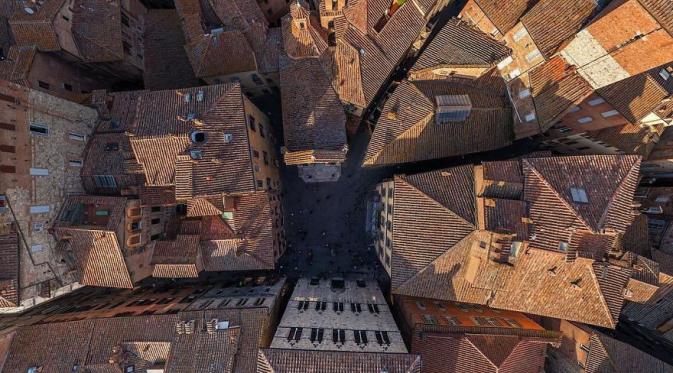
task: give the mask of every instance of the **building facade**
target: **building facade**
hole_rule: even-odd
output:
[[[57,252],[57,244],[49,230],[59,213],[67,196],[85,192],[79,176],[83,162],[86,144],[98,120],[95,110],[44,93],[11,83],[2,81],[0,85],[2,104],[2,117],[0,131],[0,172],[1,176],[0,187],[3,201],[0,214],[4,234],[16,236],[13,251],[20,269],[15,268],[16,279],[16,296],[9,309],[33,305],[68,291],[77,286],[76,280],[68,276],[69,268],[64,264],[62,255]],[[12,262],[9,257],[5,260]]]

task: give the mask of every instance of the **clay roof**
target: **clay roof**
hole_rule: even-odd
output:
[[[512,335],[468,334],[458,334],[426,332],[422,333],[414,333],[412,339],[412,352],[420,355],[423,363],[423,372],[433,373],[446,372],[463,372],[469,370],[479,372],[505,372],[514,371],[524,373],[535,373],[544,369],[545,353],[549,341]]]
[[[497,149],[512,144],[512,115],[503,91],[496,89],[492,91],[474,85],[464,80],[433,80],[431,81],[403,81],[387,100],[370,141],[364,160],[364,165],[379,165],[410,162],[449,157]],[[466,120],[440,124],[436,123],[437,97],[442,96],[456,96],[467,95],[472,105]]]
[[[521,160],[521,168],[515,167],[512,161],[502,162],[502,169],[513,169],[512,177],[501,177],[495,170],[501,162],[485,163],[481,194],[490,200],[484,207],[484,225],[488,230],[478,230],[476,222],[458,218],[459,211],[469,211],[457,206],[472,206],[476,203],[472,167],[466,166],[422,174],[410,183],[409,176],[395,178],[395,209],[393,215],[393,244],[391,273],[392,291],[399,294],[488,305],[492,307],[579,321],[614,328],[624,299],[623,291],[633,273],[629,265],[621,266],[599,262],[608,252],[619,245],[618,238],[631,225],[632,217],[631,205],[638,178],[639,158],[635,156],[529,157]],[[514,265],[506,265],[493,257],[516,238],[494,232],[511,231],[527,244],[526,254],[517,256]],[[504,187],[522,185],[517,193],[508,193],[495,189],[502,196],[493,198],[491,184]],[[577,260],[566,260],[566,253],[558,251],[560,241],[568,242],[568,251],[579,253]],[[574,202],[570,188],[583,189],[589,203]],[[485,251],[489,242],[501,249]],[[451,180],[452,185],[438,183],[442,177]],[[440,196],[436,191],[438,184],[445,194]],[[533,223],[523,224],[522,218],[529,218]]]
[[[343,9],[343,17],[336,17],[335,24],[337,45],[334,54],[334,85],[341,99],[345,101],[361,107],[368,106],[384,82],[426,25],[425,17],[434,5],[435,1],[427,1],[420,4],[415,0],[407,2],[398,9],[379,32],[374,31],[374,27],[390,5],[390,1],[380,0],[350,1],[347,7]]]
[[[636,154],[646,158],[653,149],[659,137],[663,132],[664,126],[652,126],[627,123],[624,125],[605,128],[597,131],[587,132],[590,137],[621,150],[627,154]]]
[[[517,24],[520,18],[537,0],[519,0],[509,1],[505,3],[497,0],[475,0],[476,3],[482,11],[495,26],[499,30],[501,34],[505,34],[507,32]]]
[[[204,268],[201,259],[199,241],[200,237],[197,235],[189,235],[179,234],[174,241],[161,240],[156,242],[151,262],[154,266],[152,277],[159,277],[178,278],[183,277],[198,277],[198,273]]]
[[[228,84],[193,88],[176,91],[171,90],[150,92],[142,95],[139,100],[138,107],[136,136],[131,139],[131,145],[136,158],[144,170],[146,186],[175,186],[175,197],[181,199],[254,190],[245,114],[241,89],[239,84]],[[194,130],[204,132],[205,139],[204,143],[196,143],[190,138]],[[201,159],[192,159],[189,154],[191,150],[201,151]],[[225,140],[224,134],[231,134],[230,141]]]
[[[271,269],[275,267],[273,227],[273,221],[269,195],[265,192],[243,194],[237,198],[233,221],[223,222],[221,217],[214,217],[203,221],[201,235],[202,239],[201,246],[205,271],[225,271]],[[233,228],[233,235],[230,233]]]
[[[591,18],[599,8],[599,2],[594,0],[541,0],[521,17],[521,21],[526,28],[538,49],[547,60],[564,45],[563,44],[574,36]],[[566,14],[572,16],[564,17],[559,17],[558,14]]]
[[[17,45],[22,46],[36,45],[40,51],[56,51],[60,50],[60,46],[56,32],[52,23],[56,15],[67,0],[48,0],[38,7],[33,9],[33,14],[24,11],[23,7],[17,7],[9,19],[9,23],[15,40]]]
[[[87,62],[102,62],[120,60],[124,59],[124,53],[122,43],[121,4],[119,0],[75,0],[71,6],[75,9],[86,9],[86,11],[73,12],[71,25],[73,37],[80,57]]]
[[[644,372],[673,372],[673,366],[670,365],[628,344],[615,339],[595,330],[591,337],[589,347],[589,351],[586,364],[586,370],[588,373],[605,372],[623,373],[639,371]]]
[[[142,90],[136,91],[114,92],[108,92],[104,90],[98,90],[93,92],[92,97],[92,105],[98,110],[101,120],[96,129],[96,133],[107,132],[127,132],[132,133],[135,129],[135,121],[138,110],[138,102],[141,95],[147,92]]]
[[[14,231],[10,231],[0,235],[0,258],[3,258],[0,262],[0,308],[11,307],[15,307],[19,305],[20,298],[19,289],[19,239],[18,234]]]
[[[185,48],[196,77],[205,77],[231,74],[250,71],[273,72],[278,70],[278,51],[280,40],[277,34],[269,32],[267,20],[256,3],[243,0],[236,0],[221,2],[215,2],[208,0],[177,0],[176,9],[181,18],[186,41]]]
[[[37,47],[33,46],[17,47],[19,46],[12,46],[7,53],[7,58],[1,61],[0,62],[0,79],[6,80],[20,84],[27,78],[34,58],[37,52]]]
[[[560,117],[567,110],[574,104],[578,103],[593,93],[593,89],[590,85],[573,67],[569,65],[558,55],[530,71],[529,74],[532,94],[538,121],[543,132],[549,129]]]
[[[597,90],[596,92],[625,117],[629,122],[634,123],[639,121],[648,114],[652,112],[661,104],[662,100],[668,97],[672,92],[667,91],[657,80],[659,74],[660,68],[656,69],[627,78]]]
[[[117,132],[112,133],[96,133],[89,141],[87,145],[86,155],[81,173],[82,176],[105,175],[111,175],[117,177],[128,177],[131,185],[137,185],[141,183],[143,178],[143,170],[135,159],[131,147],[129,136],[123,133]]]
[[[445,66],[492,66],[511,54],[511,49],[493,39],[474,27],[459,19],[454,18],[448,21],[439,31],[425,48],[411,69],[410,73],[429,68],[437,68]]]
[[[395,208],[393,216],[393,224],[395,236],[391,267],[392,275],[392,287],[396,288],[412,277],[445,252],[447,248],[456,244],[476,228],[472,169],[469,165],[445,171],[436,171],[429,173],[395,178]],[[423,214],[418,213],[422,207]]]
[[[148,89],[157,90],[181,88],[199,85],[184,48],[185,40],[180,25],[178,13],[173,9],[150,9],[145,16],[144,53],[144,86]]]
[[[86,371],[97,372],[122,372],[126,365],[134,364],[136,370],[150,368],[152,364],[165,364],[165,372],[205,371],[211,369],[222,371],[256,372],[257,352],[263,333],[268,326],[268,310],[263,308],[218,310],[189,311],[168,315],[148,315],[41,324],[21,327],[17,330],[9,349],[4,368],[13,371],[27,371],[29,367],[41,366],[43,371],[64,372],[71,371],[75,363]],[[204,324],[213,319],[229,321],[229,328],[208,333]],[[188,322],[194,320],[194,332],[179,334],[176,330],[176,324],[181,321]]]
[[[673,14],[670,10],[670,4],[665,0],[639,0],[639,3],[654,17],[669,34],[673,35]]]
[[[359,372],[417,373],[421,371],[421,361],[418,355],[408,354],[327,351],[317,351],[289,349],[272,349],[259,349],[258,366],[258,371],[265,373],[297,373],[311,371],[329,373],[333,373],[346,371]]]
[[[85,285],[128,288],[132,288],[133,284],[116,231],[124,219],[124,212],[126,204],[126,197],[80,196],[67,197],[62,207],[60,216],[54,225],[56,233],[60,240],[61,249],[65,252],[71,252],[75,260],[75,266],[79,273],[80,278],[79,282]],[[100,210],[105,210],[107,215],[99,217],[93,215]]]

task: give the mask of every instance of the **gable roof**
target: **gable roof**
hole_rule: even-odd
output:
[[[632,76],[596,90],[596,93],[602,97],[630,122],[635,123],[641,120],[645,116],[656,109],[661,103],[663,99],[669,97],[672,92],[667,91],[665,87],[659,84],[657,77],[661,68],[654,69],[634,76]]]
[[[19,266],[20,262],[19,249],[19,238],[17,233],[13,228],[10,231],[0,235],[0,258],[3,258],[0,262],[0,308],[11,307],[15,307],[19,305],[20,298],[19,287]]]
[[[363,165],[381,165],[435,159],[491,150],[510,145],[512,140],[512,117],[511,110],[500,86],[487,88],[478,86],[465,80],[448,80],[408,81],[404,80],[387,100],[369,143]],[[434,122],[437,96],[467,95],[472,104],[466,120],[440,124]]]
[[[425,48],[410,70],[410,74],[423,69],[447,66],[493,66],[512,53],[511,49],[482,32],[478,29],[457,18],[453,18],[446,23],[433,38]]]
[[[599,2],[595,0],[541,0],[521,17],[521,21],[526,28],[538,49],[547,60],[562,47],[564,43],[575,35],[591,18],[599,9]],[[559,14],[570,14],[570,17],[560,17]]]
[[[473,195],[474,190],[471,166],[465,166],[452,169],[411,176],[398,176],[394,178],[395,208],[393,216],[393,224],[395,237],[392,250],[391,279],[393,288],[398,287],[428,265],[450,247],[456,244],[475,229]]]
[[[321,151],[342,152],[341,160],[345,159],[346,133],[345,127],[346,117],[341,103],[332,85],[331,70],[325,64],[321,56],[328,47],[323,37],[320,26],[303,6],[297,4],[290,5],[291,13],[282,18],[282,28],[284,36],[285,55],[281,58],[280,83],[285,145],[289,153],[312,150]],[[286,153],[285,162],[291,165],[294,155]],[[301,30],[297,25],[300,19],[306,25]]]
[[[279,39],[269,31],[268,22],[256,3],[243,0],[220,1],[178,0],[175,5],[182,22],[186,43],[184,47],[196,76],[201,78],[252,71],[264,73],[278,71],[278,57]]]
[[[230,193],[251,191],[255,189],[242,93],[240,84],[226,84],[185,89],[176,91],[170,90],[149,92],[140,96],[138,103],[139,109],[135,120],[137,124],[135,135],[131,140],[131,145],[138,163],[142,166],[147,186],[176,186],[175,194],[177,199],[216,195],[222,193]],[[206,140],[202,143],[195,143],[190,137],[193,131],[202,131]],[[201,151],[201,159],[192,159],[189,154],[191,150]],[[231,134],[231,140],[226,142],[224,134]]]
[[[175,240],[160,240],[155,243],[154,250],[151,262],[154,266],[152,274],[153,277],[166,277],[170,278],[187,277],[198,277],[198,273],[202,270],[203,266],[201,260],[198,235],[192,235],[178,234]]]
[[[326,351],[317,351],[289,349],[272,349],[260,349],[258,359],[258,371],[266,373],[297,373],[309,371],[318,371],[326,373],[333,373],[346,371],[361,372],[415,373],[419,373],[421,368],[421,361],[419,356],[410,354],[354,352]]]
[[[98,372],[121,372],[125,365],[132,362],[138,363],[137,370],[153,361],[165,363],[165,372],[203,371],[211,368],[224,371],[256,372],[258,346],[268,325],[268,309],[259,307],[244,309],[219,309],[200,311],[183,311],[177,314],[132,316],[39,324],[18,328],[9,348],[4,368],[13,371],[26,371],[33,366],[42,366],[43,371],[64,372],[71,371],[75,363],[87,371]],[[214,319],[229,321],[229,328],[208,333],[205,323]],[[176,324],[181,321],[188,322],[194,320],[194,332],[179,334],[176,330]]]
[[[497,0],[475,0],[475,2],[482,11],[495,26],[501,34],[505,34],[516,25],[520,18],[531,6],[535,4],[537,0],[512,0],[504,3]]]
[[[622,373],[639,371],[644,372],[673,372],[673,366],[670,365],[630,345],[615,339],[595,330],[591,336],[588,355],[587,356],[586,369],[587,373],[604,372]]]
[[[452,185],[435,182],[430,184],[443,189],[446,197],[452,198],[451,204],[441,203],[444,197],[417,181],[414,189],[406,177],[396,177],[394,187],[393,238],[391,280],[393,293],[429,298],[483,304],[498,308],[578,321],[606,327],[615,327],[624,299],[623,290],[634,273],[629,265],[608,264],[602,261],[609,251],[619,247],[619,238],[632,223],[631,204],[638,178],[639,160],[638,156],[584,156],[580,157],[559,157],[525,158],[519,161],[491,162],[484,164],[479,197],[491,199],[483,206],[474,208],[475,223],[469,224],[463,219],[456,221],[459,199],[468,204],[476,204],[473,181]],[[509,252],[512,239],[524,242],[511,265],[503,262],[502,255]],[[583,188],[590,203],[574,202],[570,187]],[[456,168],[424,175],[443,175],[457,181],[463,178]],[[566,252],[559,251],[559,241],[569,242]],[[483,221],[486,230],[478,230],[476,220]],[[576,252],[579,258],[568,259],[567,252]],[[479,172],[469,173],[464,178],[479,177]],[[517,171],[499,175],[498,169]],[[492,197],[494,192],[502,197]],[[519,185],[518,192],[512,188]]]
[[[423,364],[423,371],[432,373],[439,372],[462,372],[469,370],[487,373],[492,372],[515,371],[523,373],[537,373],[544,367],[544,352],[549,341],[542,339],[521,337],[514,335],[441,333],[432,332],[413,333],[412,346],[412,352],[420,354]]]

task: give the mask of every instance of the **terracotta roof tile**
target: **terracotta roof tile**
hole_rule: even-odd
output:
[[[20,259],[19,254],[19,239],[18,235],[15,231],[11,231],[4,234],[0,235],[0,258],[3,258],[0,262],[0,308],[7,307],[15,307],[19,305],[20,298],[19,291],[19,263]]]
[[[144,84],[147,89],[156,90],[182,88],[199,85],[195,76],[184,48],[185,40],[180,25],[178,14],[174,9],[150,9],[145,17],[144,52]]]
[[[527,245],[514,255],[510,265],[503,264],[502,255],[513,239],[507,234],[503,236],[486,230],[480,231],[473,225],[459,224],[452,219],[448,209],[439,210],[440,203],[406,183],[399,177],[395,178],[395,209],[393,214],[392,291],[399,294],[488,305],[492,307],[572,320],[614,328],[624,300],[624,289],[632,276],[640,276],[629,263],[618,265],[595,261],[617,246],[618,237],[632,224],[631,204],[638,178],[639,158],[635,156],[587,156],[582,157],[550,157],[522,159],[523,168],[516,167],[511,161],[502,162],[503,168],[522,174],[505,181],[495,170],[499,163],[485,163],[485,182],[526,185],[524,191],[505,198],[515,198],[510,201],[499,199],[484,202],[485,225],[490,228],[508,225]],[[583,188],[590,203],[574,202],[569,187]],[[454,186],[445,189],[452,198],[464,198],[474,203],[474,193],[457,193],[460,189]],[[568,261],[566,253],[558,251],[560,241],[569,242],[567,252],[579,252],[579,258]],[[432,228],[432,233],[424,233],[427,226]],[[434,245],[434,239],[439,239],[441,244]],[[497,211],[499,205],[504,211]]]
[[[664,126],[652,126],[646,125],[644,126],[628,123],[624,125],[605,128],[597,131],[588,132],[588,135],[592,138],[619,149],[627,154],[635,154],[647,158],[652,151],[659,137],[663,132]]]
[[[122,43],[121,4],[119,0],[75,0],[71,7],[78,9],[86,9],[86,11],[74,12],[71,23],[73,37],[80,57],[87,62],[100,62],[124,60],[124,53]]]
[[[37,53],[37,46],[27,46],[23,47],[13,46],[9,48],[6,58],[0,62],[0,79],[6,80],[20,84],[27,79],[34,58]]]
[[[670,365],[626,343],[617,340],[595,330],[591,337],[589,347],[589,351],[586,364],[586,371],[590,373],[601,372],[607,371],[621,373],[641,371],[656,372],[673,372],[673,366]]]
[[[492,66],[511,54],[511,49],[463,21],[454,18],[448,21],[439,31],[425,48],[409,72],[413,74],[421,70],[431,68],[437,68],[445,66]]]
[[[497,0],[475,0],[476,3],[482,11],[503,35],[517,24],[520,18],[530,7],[536,3],[536,0],[515,0],[504,3]]]
[[[421,361],[419,356],[411,354],[354,352],[298,350],[290,349],[260,349],[258,360],[261,371],[272,373],[297,373],[311,371],[327,373],[333,373],[346,371],[359,372],[417,373],[421,371]]]
[[[88,184],[90,183],[86,178],[91,178],[95,175],[109,175],[114,176],[117,186],[132,186],[139,185],[143,179],[143,170],[137,162],[132,151],[129,137],[125,133],[96,133],[88,142],[85,158],[81,173],[84,180],[85,187],[94,194],[96,186]]]
[[[670,10],[670,3],[665,0],[639,0],[639,3],[656,19],[669,34],[673,35],[673,14]]]
[[[152,275],[154,277],[167,277],[171,278],[188,277],[198,277],[198,273],[203,269],[203,264],[201,259],[200,244],[200,236],[179,234],[174,241],[157,241],[155,245],[151,264],[155,265]]]
[[[403,81],[386,102],[371,139],[365,157],[364,165],[379,165],[410,162],[449,157],[497,149],[512,144],[512,114],[504,96],[504,91],[496,90],[491,92],[463,81],[434,80],[432,81]],[[436,97],[445,95],[467,95],[471,102],[471,108],[465,120],[441,124],[435,123]],[[457,139],[449,142],[445,139]]]
[[[656,109],[661,104],[662,100],[669,96],[669,92],[658,83],[652,75],[658,75],[659,69],[655,69],[656,71],[647,72],[627,78],[597,90],[596,92],[625,117],[629,122],[634,123],[638,122],[645,116]]]
[[[599,2],[592,0],[540,0],[537,4],[530,9],[526,14],[521,17],[521,21],[526,28],[530,36],[539,50],[545,58],[549,59],[565,42],[573,37],[591,18],[599,9]],[[559,17],[558,14],[566,14],[566,17]]]
[[[561,57],[557,56],[530,71],[529,75],[530,79],[533,100],[537,114],[537,118],[543,132],[550,128],[559,118],[572,105],[581,101],[592,93],[593,89],[587,81],[579,75],[575,69],[571,66],[566,64]]]

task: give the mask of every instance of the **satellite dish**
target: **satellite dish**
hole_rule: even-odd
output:
[[[24,11],[29,14],[34,14],[35,12],[35,10],[33,8],[29,7],[24,7]]]

